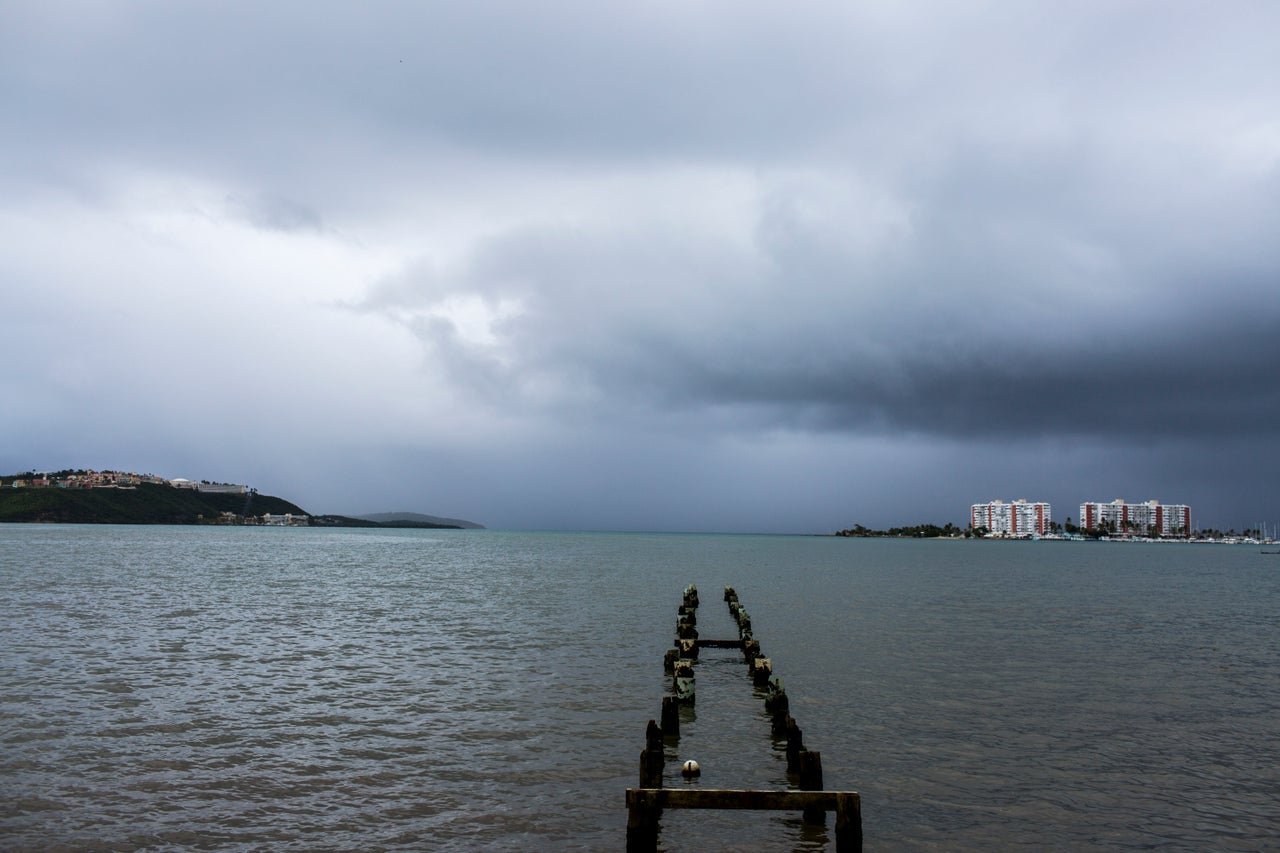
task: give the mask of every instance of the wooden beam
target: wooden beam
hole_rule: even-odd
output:
[[[821,791],[786,791],[683,788],[643,789],[629,788],[626,793],[628,806],[642,803],[646,806],[667,809],[786,810],[820,809],[835,811],[842,796],[849,802],[861,802],[857,792]]]
[[[697,648],[730,648],[743,649],[743,640],[739,639],[728,640],[726,639],[703,639],[699,638],[695,640]]]
[[[862,853],[862,836],[860,796],[857,792],[837,791],[793,791],[631,788],[626,791],[628,810],[628,850],[634,853],[650,853],[657,850],[657,823],[663,809],[706,809],[835,811],[836,853]]]

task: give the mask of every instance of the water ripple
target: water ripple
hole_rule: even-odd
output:
[[[0,846],[7,850],[348,850],[352,849],[615,850],[623,837],[622,790],[634,783],[645,721],[657,714],[666,679],[660,670],[680,589],[692,580],[708,591],[698,620],[705,636],[733,633],[714,591],[732,582],[750,607],[761,641],[784,677],[809,746],[822,751],[827,787],[862,789],[868,848],[882,850],[1251,850],[1280,837],[1274,804],[1279,647],[1271,626],[1280,584],[1232,550],[883,543],[791,538],[0,526]],[[699,703],[683,715],[684,735],[669,758],[698,757],[707,787],[786,787],[785,756],[736,653],[708,651],[698,665]],[[829,850],[832,831],[789,816],[705,812],[664,815],[664,837],[679,848]],[[665,783],[684,785],[672,763]]]

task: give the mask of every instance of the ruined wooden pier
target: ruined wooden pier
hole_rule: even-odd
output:
[[[663,667],[672,677],[672,695],[663,698],[661,725],[650,719],[646,733],[646,746],[640,757],[639,787],[626,789],[628,813],[627,850],[633,853],[656,851],[661,813],[666,809],[784,810],[802,811],[806,821],[824,822],[826,812],[835,811],[835,850],[845,853],[862,850],[861,804],[858,792],[823,790],[820,753],[804,748],[802,732],[789,711],[789,701],[780,679],[773,673],[771,660],[762,654],[759,642],[754,639],[751,620],[732,587],[725,587],[724,599],[738,627],[739,639],[700,639],[696,628],[697,588],[691,585],[685,589],[677,618],[675,647],[666,653]],[[799,790],[663,789],[664,740],[679,737],[679,705],[696,702],[695,662],[700,648],[725,648],[741,650],[754,685],[766,688],[765,702],[774,734],[786,736],[787,772],[796,776]],[[686,775],[697,773],[695,767],[686,769]]]

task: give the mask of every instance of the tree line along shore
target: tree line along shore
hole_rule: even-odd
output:
[[[189,524],[244,523],[246,519],[273,516],[307,517],[307,513],[292,502],[273,496],[254,493],[240,494],[207,493],[150,483],[141,483],[125,487],[84,489],[0,487],[0,522],[87,523],[110,524]]]

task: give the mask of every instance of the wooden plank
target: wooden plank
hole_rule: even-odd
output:
[[[698,638],[695,641],[697,647],[702,648],[734,648],[739,649],[743,648],[743,641],[739,639],[731,640],[705,639]]]
[[[862,838],[860,795],[856,792],[836,791],[784,791],[641,788],[627,790],[628,819],[627,846],[628,853],[653,853],[657,850],[658,822],[663,808],[674,808],[836,811],[835,837],[837,853],[862,853]]]
[[[629,788],[626,793],[628,806],[643,805],[650,808],[673,809],[708,809],[789,810],[819,809],[834,811],[842,797],[847,804],[860,803],[859,793],[853,792],[823,791],[783,791],[716,789],[641,789]]]

